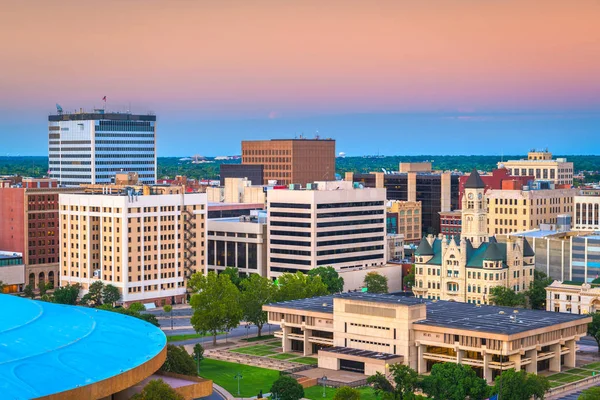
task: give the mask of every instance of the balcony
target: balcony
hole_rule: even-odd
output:
[[[538,353],[538,361],[540,361],[548,359],[554,357],[555,353],[553,352],[540,353],[542,352]]]
[[[488,367],[492,369],[505,370],[513,368],[515,368],[515,362],[511,361],[503,362],[498,362],[492,361],[488,363]]]
[[[423,353],[423,358],[435,361],[450,362],[454,362],[456,364],[457,360],[456,356],[451,356],[443,354],[433,353],[429,353],[425,352],[427,353]]]
[[[463,358],[462,360],[462,364],[479,367],[481,367],[485,364],[484,363],[483,359],[477,359],[467,358]]]
[[[312,343],[328,345],[333,345],[333,339],[324,338],[322,337],[310,336],[309,338],[309,342]]]
[[[279,338],[283,338],[283,331],[278,331],[274,332],[274,337]]]

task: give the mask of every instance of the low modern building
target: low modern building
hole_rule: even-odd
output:
[[[404,240],[408,243],[418,243],[422,237],[421,203],[417,201],[389,201],[386,206],[386,228],[388,234],[400,234],[404,236]]]
[[[25,267],[23,259],[23,255],[19,253],[0,251],[0,282],[2,282],[3,287],[0,293],[21,293],[25,285]]]
[[[268,276],[274,278],[285,272],[306,272],[320,266],[331,266],[338,270],[384,265],[386,261],[385,205],[385,189],[361,188],[346,181],[333,181],[331,182],[319,182],[309,185],[304,189],[278,190],[268,190]]]
[[[253,212],[252,215],[233,218],[207,219],[207,271],[222,271],[228,267],[235,267],[239,269],[240,274],[248,276],[253,273],[263,276],[267,276],[267,231],[266,212]]]
[[[590,283],[586,283],[570,281],[554,281],[550,286],[546,287],[546,310],[557,312],[577,314],[583,314],[583,315],[600,311],[600,279],[596,279]]]
[[[129,399],[132,393],[130,388],[150,378],[170,380],[156,373],[166,360],[166,338],[160,329],[139,319],[111,312],[82,307],[69,306],[25,299],[16,296],[0,295],[0,306],[3,310],[3,316],[0,320],[0,342],[11,350],[0,353],[0,375],[2,379],[2,398],[22,400],[29,399],[63,400],[98,399]],[[184,395],[193,392],[198,397],[212,394],[212,381],[190,378],[184,386],[180,380],[175,390]],[[186,400],[193,397],[185,396]]]
[[[429,372],[434,364],[448,362],[470,365],[479,376],[490,382],[501,372],[512,368],[534,373],[546,370],[560,372],[562,368],[576,367],[577,341],[586,334],[591,317],[584,315],[562,314],[544,311],[480,305],[447,301],[427,300],[411,297],[354,292],[264,305],[263,309],[268,312],[269,323],[279,324],[282,330],[275,335],[282,339],[283,352],[300,351],[306,355],[317,354],[320,368],[358,372],[371,375],[377,372],[387,373],[386,364],[403,363],[423,374]]]
[[[573,162],[567,162],[567,158],[562,158],[552,159],[552,154],[547,150],[537,151],[534,149],[528,153],[527,159],[503,161],[497,164],[499,168],[504,167],[508,170],[509,174],[516,176],[533,176],[537,179],[554,181],[553,182],[558,185],[572,186],[573,182]]]
[[[168,187],[179,194],[154,194],[153,187],[143,186],[141,191],[127,190],[111,192],[111,187],[106,187],[103,194],[65,194],[60,197],[61,285],[79,283],[85,293],[91,284],[99,280],[115,286],[120,290],[124,304],[133,302],[180,303],[184,301],[186,293],[186,280],[195,272],[205,270],[205,240],[206,194],[186,194],[180,186]]]

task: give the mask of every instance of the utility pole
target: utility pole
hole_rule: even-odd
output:
[[[237,388],[237,392],[238,398],[240,395],[240,380],[244,378],[243,377],[242,374],[238,372],[234,377],[234,379],[237,379],[238,389]]]

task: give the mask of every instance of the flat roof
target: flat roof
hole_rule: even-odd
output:
[[[95,383],[124,373],[147,362],[159,354],[166,345],[166,337],[160,329],[142,320],[112,312],[77,306],[70,306],[31,300],[10,295],[0,294],[0,306],[3,310],[3,316],[0,320],[0,384],[2,398],[19,399],[37,398],[59,393]]]
[[[403,358],[403,355],[398,355],[365,350],[358,349],[345,347],[337,347],[327,347],[319,349],[321,351],[339,354],[361,357],[372,359],[383,360],[388,360],[396,358]]]
[[[152,122],[156,121],[156,115],[147,115],[126,113],[108,112],[96,111],[94,112],[83,112],[71,113],[53,114],[48,116],[48,121],[52,122],[65,121],[92,120],[101,120],[124,121],[141,121]]]
[[[334,297],[347,299],[388,304],[399,304],[406,305],[425,304],[427,312],[426,319],[416,322],[414,324],[469,330],[508,335],[584,319],[589,317],[585,315],[559,313],[548,311],[523,309],[447,301],[438,301],[411,297],[399,296],[392,294],[379,294],[355,292],[349,292],[340,294],[303,299],[271,304],[269,306],[333,314],[333,301]],[[515,309],[519,313],[514,313]]]

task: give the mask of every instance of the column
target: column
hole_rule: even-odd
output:
[[[306,356],[313,354],[312,349],[312,345],[313,344],[309,343],[309,338],[312,334],[312,330],[308,329],[305,328],[303,332],[303,355]]]
[[[425,346],[423,345],[418,344],[417,346],[418,352],[417,359],[418,365],[417,370],[418,374],[423,374],[427,373],[427,363],[425,359],[424,358],[424,354]]]
[[[528,355],[525,357],[531,358],[531,363],[526,366],[526,372],[528,373],[532,373],[537,374],[537,356],[538,352],[537,349],[532,349],[534,350],[531,350],[526,353]]]
[[[520,353],[518,353],[509,356],[509,360],[510,362],[514,362],[514,367],[515,371],[519,371],[521,368],[521,359],[522,357]]]
[[[569,349],[569,353],[564,355],[564,367],[568,368],[572,368],[576,367],[576,342],[573,338],[572,340],[568,340],[565,344],[568,349]]]
[[[291,328],[284,325],[283,321],[281,325],[281,326],[283,334],[282,343],[282,353],[286,353],[291,351],[291,340],[288,335],[291,333]]]
[[[549,367],[549,371],[554,372],[561,372],[561,347],[560,342],[556,344],[550,346],[550,351],[554,352],[554,356],[550,359]]]
[[[462,364],[462,360],[464,355],[464,350],[462,350],[458,348],[455,349],[456,355],[456,363],[458,364]]]
[[[492,372],[491,367],[490,369],[489,364],[492,360],[492,354],[488,353],[484,353],[483,356],[484,361],[483,370],[483,377],[489,385],[493,383]]]

